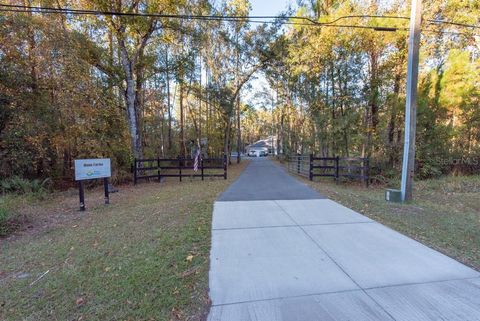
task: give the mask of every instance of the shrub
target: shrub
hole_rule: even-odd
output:
[[[11,214],[6,208],[2,207],[0,207],[0,237],[6,236],[10,231],[11,229],[10,224]]]
[[[38,196],[42,196],[49,190],[50,179],[38,180],[40,179],[28,180],[18,176],[13,176],[8,178],[7,178],[0,181],[0,187],[3,194],[9,193],[26,194],[34,194]]]
[[[44,179],[42,180],[38,179],[30,180],[17,176],[13,176],[0,180],[0,190],[3,195],[0,195],[0,237],[5,237],[23,224],[26,218],[24,216],[17,214],[15,210],[17,201],[20,200],[25,200],[25,196],[17,196],[20,195],[27,195],[29,199],[43,199],[43,198],[49,190],[50,186],[50,179]]]

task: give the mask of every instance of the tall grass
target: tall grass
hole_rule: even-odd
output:
[[[451,193],[480,193],[480,175],[460,176],[447,175],[436,179],[431,179],[419,181],[415,181],[415,188],[418,190],[429,190],[438,192],[442,192],[446,194]]]

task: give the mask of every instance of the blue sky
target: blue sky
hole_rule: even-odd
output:
[[[278,14],[286,9],[290,3],[295,3],[295,0],[250,0],[252,6],[252,10],[250,13],[251,16],[274,16]],[[267,82],[265,78],[262,73],[257,73],[255,78],[250,81],[251,89],[242,91],[242,99],[247,102],[257,107],[266,103],[259,100],[255,96],[256,93],[262,92],[266,92],[272,95],[274,94]]]
[[[280,12],[285,10],[291,1],[287,0],[250,0],[252,5],[252,10],[250,15],[255,16],[276,15]]]

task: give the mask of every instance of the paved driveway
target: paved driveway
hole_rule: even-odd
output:
[[[238,201],[271,200],[275,199],[280,200],[313,199],[326,198],[313,190],[305,184],[286,173],[285,169],[274,163],[266,158],[260,158],[251,158],[251,163],[237,180],[219,197],[218,201]]]
[[[268,321],[350,320],[354,321],[369,320],[450,320],[467,321],[480,320],[480,274],[452,259],[343,206],[323,197],[289,175],[270,161],[263,159],[253,161],[236,182],[214,204],[210,276],[210,294],[212,305],[208,320],[237,321],[261,320]]]

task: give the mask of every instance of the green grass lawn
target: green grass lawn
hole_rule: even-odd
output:
[[[211,218],[213,201],[239,174],[247,162],[230,167],[228,180],[219,179],[202,181],[185,179],[182,183],[171,180],[164,183],[144,183],[137,186],[120,186],[120,193],[112,194],[111,205],[102,205],[102,189],[87,191],[86,199],[87,211],[83,213],[78,212],[78,195],[73,191],[54,196],[50,200],[22,206],[19,210],[25,211],[30,219],[28,228],[6,239],[0,239],[0,320],[201,320],[208,309],[208,279]]]
[[[385,202],[384,197],[385,186],[372,186],[367,189],[362,184],[350,183],[341,183],[336,185],[332,179],[321,179],[315,178],[315,182],[305,181],[321,193],[338,202],[421,242],[476,269],[480,271],[480,176],[448,176],[438,179],[434,179],[415,182],[414,189],[414,201],[408,204],[400,204]]]

